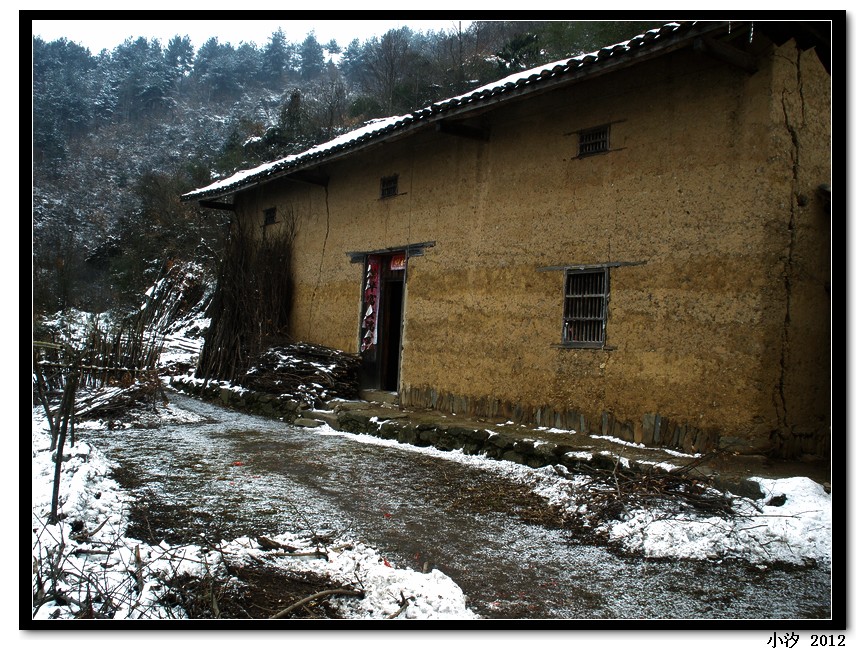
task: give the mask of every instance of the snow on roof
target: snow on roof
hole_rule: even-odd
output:
[[[302,152],[238,172],[226,178],[183,195],[182,200],[192,200],[225,195],[251,186],[280,172],[288,173],[311,161],[322,162],[322,158],[360,145],[409,125],[426,119],[437,114],[472,104],[478,105],[486,100],[550,79],[643,47],[657,40],[691,28],[695,22],[683,23],[669,23],[619,43],[602,48],[597,51],[523,70],[464,94],[440,101],[407,114],[372,120],[360,127]]]
[[[291,166],[295,162],[329,151],[361,139],[368,135],[375,134],[405,119],[411,119],[411,114],[371,120],[359,128],[346,133],[324,143],[315,146],[301,153],[292,155],[245,170],[240,171],[227,178],[215,182],[207,186],[184,195],[185,198],[209,193],[242,183],[248,178],[263,175],[270,171]]]

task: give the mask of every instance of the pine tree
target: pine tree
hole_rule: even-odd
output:
[[[325,70],[323,49],[316,39],[314,33],[310,32],[301,45],[299,50],[300,58],[300,66],[301,78],[307,81],[318,78]]]
[[[196,80],[205,97],[216,100],[232,99],[238,96],[247,80],[246,71],[242,69],[237,53],[231,44],[221,44],[216,37],[211,37],[201,47],[196,56],[192,75]]]
[[[169,97],[173,82],[174,74],[162,52],[161,44],[155,38],[149,41],[142,36],[135,40],[128,39],[114,50],[112,57],[113,64],[117,67],[119,83],[118,90],[118,104],[122,118],[128,121],[146,115],[152,116],[155,112],[170,105]]]
[[[33,92],[34,100],[33,123],[35,155],[41,159],[60,159],[66,155],[68,140],[71,136],[81,136],[89,131],[94,115],[94,89],[96,85],[93,71],[97,66],[88,49],[64,39],[46,43],[36,36],[33,40]]]
[[[265,47],[262,56],[262,74],[265,81],[271,84],[278,83],[282,81],[289,66],[289,53],[284,32],[281,28],[272,34],[269,42]]]
[[[186,35],[182,37],[175,35],[169,42],[165,49],[164,54],[166,64],[173,74],[175,82],[178,82],[189,75],[193,67],[194,53],[194,49],[190,37]]]
[[[338,67],[350,86],[360,86],[364,75],[365,57],[365,51],[358,38],[354,38],[344,50]]]

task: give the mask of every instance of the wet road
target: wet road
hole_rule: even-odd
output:
[[[173,404],[208,418],[203,422],[114,431],[89,431],[85,434],[132,478],[133,492],[153,506],[182,519],[172,543],[214,541],[246,535],[271,535],[310,528],[331,530],[374,547],[395,566],[415,569],[438,568],[462,587],[470,607],[485,618],[616,619],[817,619],[830,617],[830,575],[826,569],[758,569],[734,562],[661,561],[622,557],[608,549],[576,542],[567,531],[532,524],[546,505],[523,484],[491,469],[432,456],[415,447],[367,444],[350,435],[324,435],[273,420],[241,414],[172,393]]]

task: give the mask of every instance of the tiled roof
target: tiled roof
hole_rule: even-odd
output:
[[[293,155],[240,172],[182,196],[182,200],[197,200],[225,196],[297,171],[318,165],[328,160],[360,148],[370,143],[383,141],[412,127],[485,106],[501,99],[516,97],[553,85],[558,81],[577,79],[582,73],[608,71],[640,54],[665,49],[665,45],[679,40],[678,36],[687,34],[694,36],[719,28],[720,23],[700,23],[703,29],[697,28],[698,23],[692,21],[667,24],[617,44],[602,48],[595,52],[543,65],[533,69],[522,71],[462,95],[441,101],[407,114],[372,121],[359,128],[298,154]]]

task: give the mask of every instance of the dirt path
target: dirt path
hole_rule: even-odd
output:
[[[465,592],[469,605],[483,617],[576,619],[819,618],[829,617],[829,572],[817,569],[756,569],[737,563],[651,561],[619,556],[608,549],[577,542],[568,531],[555,527],[558,515],[524,485],[493,470],[436,457],[419,448],[365,443],[353,436],[323,434],[263,418],[244,415],[172,393],[173,404],[204,416],[208,421],[120,431],[88,432],[88,437],[121,465],[118,477],[140,497],[139,504],[147,509],[147,521],[137,533],[176,542],[217,541],[245,535],[271,535],[301,529],[333,530],[378,548],[395,565],[418,570],[437,568],[455,580]]]

